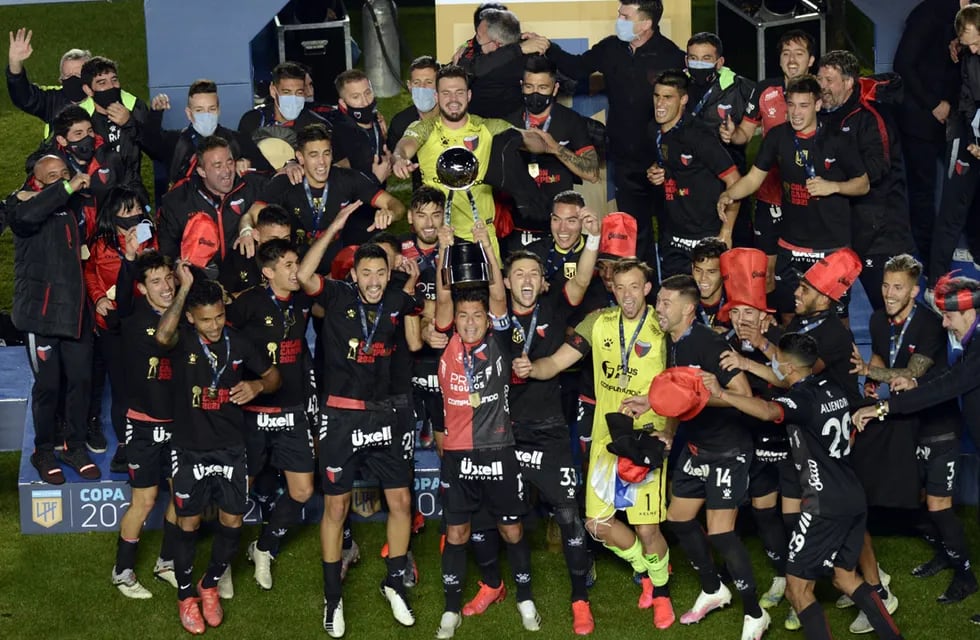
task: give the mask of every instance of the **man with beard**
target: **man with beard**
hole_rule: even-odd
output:
[[[724,143],[739,146],[747,145],[761,124],[764,137],[775,127],[787,121],[787,111],[785,89],[791,81],[808,73],[815,61],[814,55],[815,43],[810,34],[798,29],[793,29],[783,33],[777,44],[777,48],[782,76],[761,81],[753,92],[744,116],[740,123],[724,121],[719,128],[721,138]],[[779,235],[778,225],[782,222],[782,201],[783,193],[778,167],[772,167],[755,195],[755,213],[753,220],[756,248],[763,249],[769,258],[767,273],[767,291],[772,291],[774,284],[777,242]]]
[[[710,205],[725,188],[732,188],[741,176],[732,159],[719,140],[717,134],[699,120],[683,117],[688,100],[688,78],[681,71],[666,71],[655,82],[653,98],[655,109],[654,120],[647,128],[648,137],[655,142],[657,160],[648,170],[648,178],[652,184],[664,187],[664,213],[660,235],[660,274],[662,278],[690,272],[691,251],[696,244],[707,237],[717,237],[731,247],[733,229],[738,212],[737,202],[714,211]]]
[[[883,307],[881,295],[884,262],[890,257],[913,249],[905,181],[905,166],[897,129],[883,104],[862,97],[860,66],[853,53],[846,51],[831,51],[822,56],[818,64],[817,78],[822,88],[821,109],[817,117],[821,125],[841,133],[859,153],[870,183],[870,192],[851,201],[852,246],[864,262],[860,280],[874,310]],[[901,81],[894,74],[876,88],[877,100],[884,101],[885,85]]]
[[[554,354],[534,361],[529,370],[520,371],[518,375],[538,380],[548,380],[577,362],[591,351],[594,370],[595,403],[587,477],[585,484],[585,510],[587,531],[644,577],[643,590],[637,606],[652,609],[654,626],[659,629],[669,628],[675,620],[668,584],[669,549],[659,527],[666,514],[666,490],[665,465],[661,464],[637,486],[633,505],[625,509],[628,525],[616,517],[617,508],[599,496],[593,484],[596,474],[617,465],[616,456],[608,451],[606,445],[612,442],[606,415],[623,411],[633,399],[646,396],[652,379],[665,368],[664,335],[646,299],[652,288],[652,272],[646,264],[633,259],[625,259],[612,264],[613,293],[618,305],[591,314],[575,327],[575,331]],[[646,407],[627,414],[633,428],[651,432],[668,443],[674,434],[671,425]]]
[[[952,493],[958,469],[961,419],[957,402],[950,400],[931,409],[906,417],[890,417],[880,425],[869,423],[855,440],[853,453],[854,465],[871,504],[906,507],[908,497],[918,504],[920,487],[924,484],[928,516],[925,524],[926,538],[936,550],[931,561],[913,568],[913,575],[925,578],[951,566],[954,570],[953,581],[937,600],[943,604],[959,602],[977,590],[977,581],[972,571],[962,525],[952,510]],[[946,370],[947,337],[940,320],[931,309],[917,302],[922,265],[909,254],[894,256],[885,264],[882,294],[885,307],[872,315],[869,328],[872,342],[872,357],[866,363],[855,346],[852,358],[854,372],[865,377],[865,397],[877,399],[879,385],[886,384],[892,395],[916,386],[919,379],[936,377]],[[921,470],[917,478],[908,473],[914,455]],[[907,499],[895,505],[903,495]]]
[[[782,221],[780,225],[776,271],[776,307],[787,321],[792,315],[794,293],[799,282],[799,274],[840,248],[851,245],[850,198],[868,193],[870,182],[856,149],[848,138],[826,128],[818,130],[817,113],[821,106],[821,87],[814,76],[803,76],[792,81],[785,89],[788,121],[772,129],[765,138],[750,172],[719,196],[718,203],[719,213],[759,190],[771,168],[778,167],[783,184]],[[846,317],[848,297],[838,302],[838,314]]]
[[[7,86],[11,101],[17,108],[44,121],[46,125],[67,105],[80,103],[87,97],[83,90],[80,75],[82,65],[92,57],[90,51],[74,48],[68,50],[62,55],[59,66],[59,87],[43,87],[30,82],[24,63],[34,53],[31,43],[33,32],[23,27],[14,32],[10,32],[10,45],[8,51],[8,64],[6,72]]]
[[[548,201],[553,202],[556,196],[572,189],[575,184],[581,184],[583,180],[598,182],[598,156],[589,136],[586,119],[574,111],[556,102],[559,86],[554,63],[542,56],[529,56],[526,62],[521,83],[524,103],[523,108],[508,115],[507,120],[516,127],[537,130],[547,147],[546,154],[521,153],[529,174]],[[526,248],[532,243],[546,237],[545,221],[525,219],[518,214],[514,221],[515,228],[507,243],[511,250]]]
[[[380,587],[399,625],[414,626],[415,618],[405,592],[404,579],[411,528],[412,434],[399,432],[390,394],[391,366],[397,329],[405,315],[417,314],[421,306],[415,297],[418,268],[414,260],[401,263],[409,275],[400,291],[389,287],[389,258],[384,248],[370,242],[357,248],[351,273],[352,282],[329,280],[316,273],[328,246],[342,229],[354,207],[344,208],[311,247],[302,261],[297,277],[303,288],[325,312],[320,338],[325,359],[321,379],[326,380],[319,435],[321,478],[325,499],[325,510],[320,529],[324,591],[323,626],[331,638],[343,637],[346,628],[341,580],[343,531],[355,478],[359,471],[379,479],[388,506],[387,533],[389,552],[386,575]]]
[[[721,257],[728,249],[725,243],[715,238],[706,238],[695,245],[691,253],[691,274],[697,284],[700,294],[700,301],[697,309],[698,321],[720,333],[728,331],[727,320],[723,321],[719,314],[720,310],[726,304],[723,288],[723,276],[721,268]]]
[[[271,565],[278,552],[280,542],[290,527],[298,523],[302,508],[313,494],[314,450],[307,403],[313,378],[312,359],[305,337],[311,304],[309,297],[302,291],[297,276],[299,257],[288,239],[272,239],[260,245],[256,255],[266,286],[257,286],[242,292],[228,308],[228,323],[242,333],[257,350],[265,351],[279,371],[283,384],[275,393],[259,395],[244,407],[248,474],[251,483],[267,465],[284,475],[287,489],[271,504],[271,514],[263,526],[258,540],[251,543],[247,549],[248,557],[255,564],[254,578],[262,589],[272,589]]]

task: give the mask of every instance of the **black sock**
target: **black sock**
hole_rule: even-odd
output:
[[[923,539],[933,547],[935,554],[943,558],[946,554],[945,549],[942,543],[942,536],[933,519],[932,513],[925,509],[921,510],[921,520],[917,526]]]
[[[128,569],[133,569],[135,565],[138,545],[138,539],[129,541],[125,540],[120,536],[117,543],[117,551],[115,565],[115,572],[119,574]]]
[[[251,487],[251,493],[259,507],[263,523],[268,522],[271,517],[274,505],[279,496],[280,487],[279,472],[268,467],[264,467],[254,478]]]
[[[786,569],[786,558],[788,547],[787,533],[777,508],[773,507],[760,509],[753,507],[752,511],[757,526],[759,537],[763,544],[766,553],[778,577],[784,577]]]
[[[756,586],[750,558],[747,550],[739,537],[733,531],[709,536],[710,542],[719,552],[723,558],[742,601],[744,614],[758,619],[762,615],[756,592]]]
[[[322,562],[323,586],[324,599],[329,605],[334,606],[338,603],[342,596],[341,567],[341,561],[329,562]]]
[[[654,586],[652,594],[654,598],[663,597],[670,597],[669,581],[667,584],[660,586]]]
[[[351,549],[353,544],[353,540],[350,516],[348,515],[345,519],[343,526],[343,534],[342,549],[346,551]]]
[[[462,607],[462,588],[465,581],[467,565],[466,552],[466,545],[454,544],[447,541],[443,550],[441,563],[443,578],[443,586],[445,598],[445,611],[459,613]]]
[[[296,501],[287,493],[283,493],[278,499],[267,523],[263,528],[257,543],[257,549],[264,551],[270,551],[274,555],[278,554],[280,542],[287,532],[289,527],[299,522],[303,504]]]
[[[863,581],[851,596],[852,599],[860,610],[865,613],[869,621],[879,638],[886,640],[893,640],[901,637],[899,630],[885,608],[881,598],[876,590]]]
[[[495,528],[481,531],[472,531],[470,538],[470,543],[476,563],[480,570],[483,583],[492,588],[498,588],[502,582],[499,563],[499,533]]]
[[[202,582],[202,588],[212,588],[216,586],[219,580],[238,551],[242,531],[241,527],[228,527],[219,523],[212,544],[211,560]]]
[[[407,555],[402,555],[397,557],[389,557],[385,559],[387,571],[385,585],[394,589],[403,596],[405,592],[404,577],[407,566]]]
[[[159,555],[159,559],[163,561],[173,561],[174,557],[174,543],[177,538],[179,530],[176,524],[170,522],[165,519],[163,525],[163,536]]]
[[[952,509],[943,509],[945,510],[931,512],[930,516],[940,534],[942,548],[953,567],[957,575],[962,576],[971,573],[968,547],[966,541],[962,524],[956,516]]]
[[[872,585],[872,587],[878,595],[881,600],[884,601],[888,599],[889,595],[887,589],[884,585],[880,583],[876,585]]]
[[[526,536],[522,536],[521,540],[515,543],[507,543],[507,553],[510,566],[516,584],[517,598],[517,603],[533,599],[531,587],[531,555]]]
[[[182,600],[196,595],[192,577],[196,543],[198,535],[198,531],[185,531],[178,528],[176,538],[173,545],[174,553],[174,570],[178,585],[178,599]]]
[[[586,543],[586,533],[580,519],[576,517],[573,522],[559,522],[562,539],[563,551],[571,582],[571,601],[588,600],[588,591],[586,585],[586,578],[591,565],[591,558]]]
[[[801,611],[798,612],[798,616],[803,629],[806,640],[832,640],[832,637],[826,616],[819,603],[815,601]]]
[[[678,539],[692,567],[699,576],[702,591],[711,594],[717,592],[721,585],[712,557],[708,539],[704,531],[696,520],[674,521],[666,523]]]

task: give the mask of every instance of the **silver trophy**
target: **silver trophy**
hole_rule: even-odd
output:
[[[479,171],[479,161],[473,152],[463,146],[456,146],[445,149],[436,160],[436,176],[439,182],[449,190],[445,210],[445,224],[450,226],[452,205],[454,194],[458,191],[464,191],[468,198],[472,209],[474,224],[480,219],[476,203],[470,189],[476,182]]]

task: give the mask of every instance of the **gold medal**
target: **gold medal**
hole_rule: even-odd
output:
[[[207,389],[207,397],[212,400],[216,400],[218,397],[218,389],[212,386]]]
[[[481,405],[481,398],[479,393],[474,392],[469,394],[469,398],[471,407],[475,409]]]
[[[536,179],[540,173],[540,168],[538,163],[528,163],[528,172],[531,177]]]

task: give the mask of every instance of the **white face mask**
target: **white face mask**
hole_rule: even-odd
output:
[[[277,100],[279,110],[285,121],[295,120],[300,114],[305,106],[305,98],[301,96],[291,95],[280,95]]]
[[[192,126],[195,131],[202,136],[206,137],[211,135],[216,131],[218,124],[218,114],[210,112],[199,112],[193,114],[193,119]]]
[[[618,39],[624,42],[631,42],[636,36],[634,30],[633,22],[621,17],[616,19],[615,29],[616,35]]]

